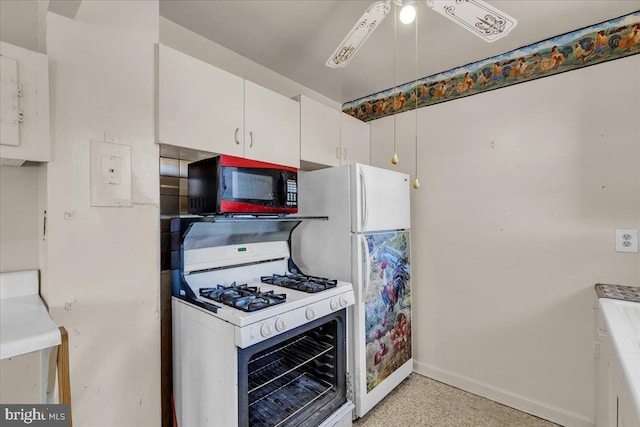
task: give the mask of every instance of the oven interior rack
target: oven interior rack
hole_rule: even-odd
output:
[[[330,391],[333,387],[330,383],[312,378],[305,372],[292,371],[275,382],[270,383],[268,388],[273,390],[250,405],[249,419],[251,427],[266,426],[281,426],[298,413]]]
[[[329,343],[315,341],[309,336],[303,336],[257,358],[250,361],[250,371],[248,380],[249,394],[258,392],[262,388],[304,365],[308,364],[316,359],[332,350],[334,346]],[[260,397],[250,396],[250,405]]]
[[[285,342],[280,346],[258,355],[249,361],[248,390],[249,421],[251,426],[277,426],[284,425],[307,407],[331,392],[334,387],[333,382],[335,359],[333,342],[336,338],[331,334],[314,332]]]

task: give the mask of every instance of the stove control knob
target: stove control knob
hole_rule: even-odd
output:
[[[281,332],[285,330],[286,328],[286,322],[281,318],[277,318],[275,322],[275,329],[279,332]]]
[[[306,311],[306,318],[309,320],[313,320],[316,316],[316,314],[312,307],[308,307]]]
[[[261,335],[266,338],[272,335],[273,334],[273,330],[269,324],[267,323],[263,323],[260,329]]]
[[[349,302],[346,296],[342,295],[341,297],[340,295],[339,302],[340,306],[344,308],[345,307],[349,304]]]
[[[340,305],[337,297],[336,297],[332,299],[330,303],[330,306],[332,310],[338,310]]]

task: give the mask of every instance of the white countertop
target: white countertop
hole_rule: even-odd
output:
[[[51,318],[38,292],[38,271],[28,271],[5,273],[0,273],[0,360],[32,352],[59,345],[61,341],[60,332],[57,326]]]
[[[600,310],[605,320],[608,331],[616,351],[617,356],[631,395],[637,415],[640,419],[640,303],[606,298],[600,298],[599,301]]]

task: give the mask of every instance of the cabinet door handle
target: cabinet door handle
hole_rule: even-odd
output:
[[[249,147],[251,148],[253,145],[253,135],[252,131],[249,132],[250,138],[250,143]]]
[[[336,149],[336,157],[339,161],[340,157],[340,149],[339,145]]]
[[[348,159],[347,158],[347,148],[344,148],[344,160]]]
[[[238,146],[240,143],[239,136],[239,132],[240,128],[236,128],[235,133],[235,142]]]

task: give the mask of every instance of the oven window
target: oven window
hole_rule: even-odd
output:
[[[273,178],[272,176],[253,173],[249,173],[238,170],[231,171],[232,187],[231,185],[233,199],[256,200],[262,200],[271,201],[274,199],[273,188]]]
[[[341,318],[326,321],[322,324],[273,345],[247,355],[245,369],[241,366],[239,388],[242,397],[240,404],[240,426],[247,425],[253,427],[298,426],[316,426],[346,401],[344,385],[344,322]]]

